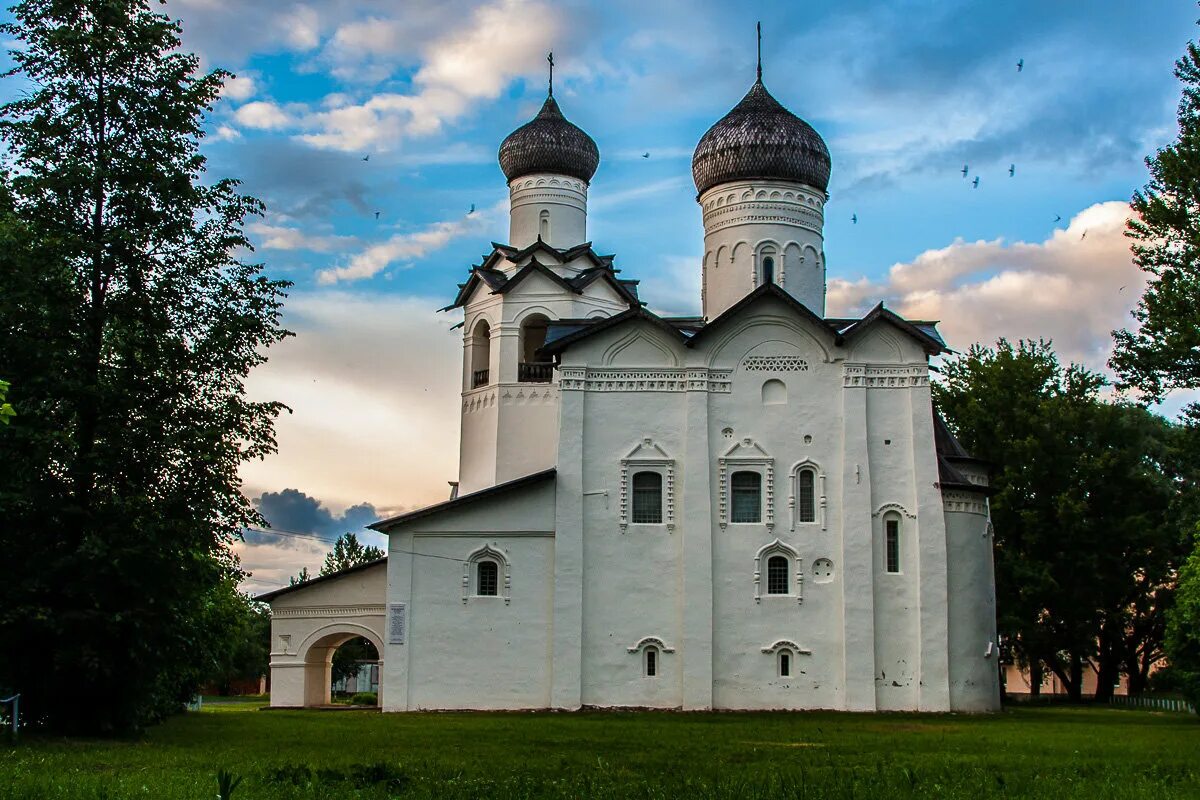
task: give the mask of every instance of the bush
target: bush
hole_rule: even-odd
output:
[[[372,692],[361,692],[353,695],[350,699],[350,705],[377,705],[377,694]]]

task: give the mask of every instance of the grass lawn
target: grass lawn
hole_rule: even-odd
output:
[[[27,737],[17,746],[0,748],[0,798],[205,798],[216,798],[215,772],[221,767],[245,778],[233,800],[292,798],[771,798],[1156,798],[1200,798],[1200,721],[1190,715],[1101,708],[1019,708],[988,716],[808,713],[638,713],[388,714],[351,711],[261,712],[256,701],[213,703],[152,729],[142,740],[118,742]]]

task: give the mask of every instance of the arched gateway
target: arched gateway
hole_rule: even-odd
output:
[[[311,707],[331,703],[331,661],[337,648],[354,638],[361,637],[371,642],[381,656],[384,652],[384,605],[380,603],[386,592],[386,558],[259,596],[258,600],[269,603],[271,608],[271,707]]]

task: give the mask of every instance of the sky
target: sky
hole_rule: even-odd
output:
[[[546,94],[546,52],[555,51],[555,94],[565,115],[596,139],[602,159],[589,193],[589,236],[600,253],[615,253],[624,277],[640,278],[642,299],[660,313],[698,314],[703,231],[689,167],[692,150],[705,130],[737,103],[755,79],[755,21],[762,20],[764,82],[777,99],[817,128],[829,145],[833,164],[825,226],[831,316],[865,311],[880,300],[904,315],[941,320],[942,334],[956,350],[1006,337],[1052,339],[1061,357],[1104,370],[1114,328],[1124,327],[1144,284],[1122,236],[1130,195],[1146,182],[1145,156],[1174,139],[1179,86],[1171,71],[1200,17],[1194,2],[968,2],[961,0],[686,2],[496,0],[167,0],[166,11],[184,23],[184,47],[200,54],[204,67],[234,72],[210,118],[204,146],[211,177],[236,177],[269,208],[249,229],[267,273],[293,281],[284,322],[294,332],[249,379],[252,396],[285,402],[292,410],[277,422],[279,453],[242,469],[245,491],[280,534],[252,534],[238,547],[252,592],[282,585],[303,566],[314,572],[333,538],[377,518],[445,499],[457,471],[461,333],[450,330],[461,318],[441,312],[474,262],[507,236],[507,189],[495,157],[502,138],[535,114]]]

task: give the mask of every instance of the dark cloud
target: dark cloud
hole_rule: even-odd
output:
[[[365,526],[379,519],[380,515],[371,503],[362,503],[348,508],[341,514],[334,514],[317,499],[295,489],[288,488],[278,492],[265,492],[252,501],[271,527],[280,531],[309,534],[332,540],[347,532],[361,532]],[[279,542],[281,537],[248,532],[247,541],[255,544]]]

